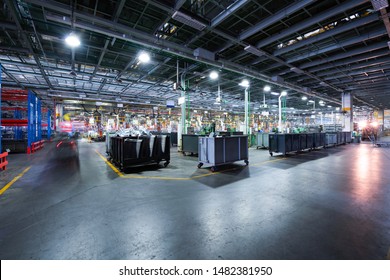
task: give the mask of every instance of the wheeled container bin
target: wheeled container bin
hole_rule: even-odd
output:
[[[199,149],[198,160],[199,158],[198,168],[202,167],[203,165],[210,166],[212,171],[216,170],[218,166],[231,163],[238,161],[244,160],[247,166],[249,164],[248,157],[248,135],[235,135],[237,136],[217,137],[200,137],[198,142],[199,146],[198,151]]]

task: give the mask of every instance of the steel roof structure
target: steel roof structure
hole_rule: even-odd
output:
[[[390,67],[389,46],[390,26],[386,0],[296,0],[258,0],[166,0],[162,1],[142,0],[0,0],[0,61],[3,72],[3,87],[31,88],[49,105],[53,99],[99,100],[144,105],[165,105],[167,100],[177,100],[182,91],[173,89],[179,77],[185,81],[179,89],[185,90],[192,108],[227,109],[235,108],[243,111],[244,89],[237,84],[245,77],[250,80],[252,110],[258,110],[264,102],[277,105],[277,97],[263,91],[264,85],[271,85],[273,93],[288,90],[287,107],[304,109],[312,105],[301,99],[304,95],[316,101],[323,100],[325,106],[340,106],[342,92],[351,92],[354,97],[354,104],[360,107],[390,109]],[[64,44],[64,38],[71,32],[80,36],[81,44],[78,48],[70,48]],[[142,50],[151,54],[151,61],[146,64],[139,63],[138,56]],[[219,71],[220,75],[218,82],[209,79],[208,74],[213,70]],[[219,84],[222,94],[222,104],[215,104]]]

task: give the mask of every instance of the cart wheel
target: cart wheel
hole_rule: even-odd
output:
[[[270,152],[270,155],[273,156],[273,154],[274,153]]]
[[[248,165],[249,163],[249,161],[248,160],[244,160],[245,164]]]
[[[211,169],[212,172],[216,172],[217,170],[218,169],[214,166],[212,166]]]
[[[199,168],[201,168],[203,165],[203,163],[200,163],[196,166]]]
[[[170,162],[169,161],[165,161],[167,162],[164,162],[163,166],[166,167],[167,167]]]
[[[186,153],[184,152],[181,153],[185,156],[186,156]]]

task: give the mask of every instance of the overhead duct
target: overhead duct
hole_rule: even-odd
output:
[[[202,48],[196,48],[193,52],[194,57],[199,58],[201,58],[206,59],[211,61],[215,61],[215,55],[214,53]]]
[[[264,52],[260,50],[253,46],[249,45],[244,48],[245,51],[260,57],[260,56],[264,56],[265,54]]]
[[[371,0],[371,2],[375,11],[379,11],[380,10],[388,7],[388,0]]]
[[[270,79],[273,81],[277,83],[283,83],[284,81],[284,79],[282,77],[278,76],[274,76]]]
[[[292,67],[291,66],[290,71],[294,72],[298,74],[303,74],[304,72],[304,71],[296,67]]]
[[[206,25],[203,23],[181,12],[177,11],[172,15],[172,17],[173,19],[184,24],[200,31],[201,31],[206,28]]]

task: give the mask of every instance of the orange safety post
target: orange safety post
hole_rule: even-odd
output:
[[[6,166],[8,163],[7,159],[8,153],[9,152],[5,152],[1,154],[0,155],[0,167],[2,170],[6,170]]]

